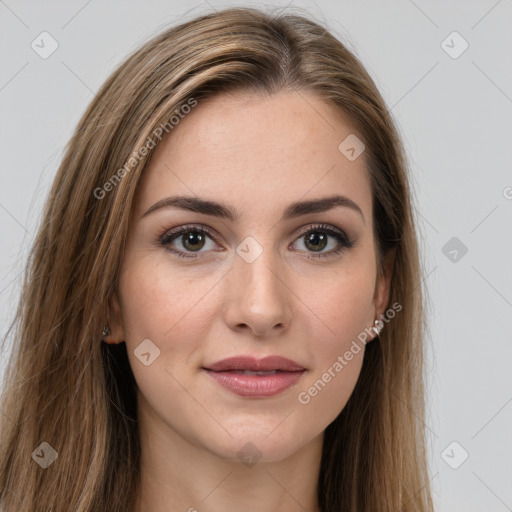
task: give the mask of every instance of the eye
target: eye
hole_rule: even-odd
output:
[[[317,254],[309,254],[309,258],[325,258],[335,256],[339,254],[346,249],[353,248],[354,242],[343,231],[323,224],[313,226],[309,226],[301,230],[301,234],[298,240],[303,240],[303,244],[307,252],[319,253]],[[329,238],[332,238],[336,241],[332,250],[326,252],[322,252],[329,244]]]
[[[182,258],[188,258],[192,259],[198,257],[190,253],[201,252],[201,249],[205,248],[209,250],[215,249],[216,245],[213,240],[215,235],[203,226],[199,226],[187,225],[165,232],[159,239],[161,245],[165,247],[168,251]],[[208,237],[213,242],[213,246],[207,247],[207,241]],[[175,241],[182,246],[177,248],[173,244]]]
[[[199,257],[194,254],[211,250],[215,250],[216,244],[214,240],[216,235],[204,226],[196,225],[186,225],[165,232],[160,236],[159,241],[160,245],[170,252],[181,258],[193,259]],[[310,253],[308,258],[324,258],[336,256],[346,249],[353,247],[354,243],[343,231],[328,225],[319,224],[312,226],[308,226],[300,231],[300,235],[298,240],[303,240],[303,244],[306,252]],[[330,244],[334,246],[330,251],[323,251]],[[211,243],[208,248],[208,238]],[[331,241],[328,239],[333,239],[334,243]]]

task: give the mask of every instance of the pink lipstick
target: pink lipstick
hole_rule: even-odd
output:
[[[214,380],[226,389],[244,397],[260,398],[273,396],[283,392],[297,382],[306,370],[303,366],[289,359],[278,356],[269,356],[259,360],[249,356],[236,356],[208,365],[203,368]]]

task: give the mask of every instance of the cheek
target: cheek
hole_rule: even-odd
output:
[[[311,298],[312,310],[322,321],[322,327],[319,331],[319,321],[311,322],[310,326],[309,339],[314,341],[313,364],[314,370],[298,391],[297,398],[300,407],[305,407],[308,415],[312,417],[321,418],[324,423],[330,423],[343,409],[351,395],[359,377],[364,357],[365,341],[370,335],[364,330],[370,328],[369,317],[371,319],[375,278],[374,274],[361,268],[358,272],[344,272],[329,280],[325,280],[322,293],[318,290]]]
[[[174,271],[167,265],[142,258],[137,261],[127,261],[126,268],[130,268],[120,276],[120,291],[128,357],[140,393],[139,400],[149,404],[150,408],[183,432],[187,430],[187,418],[202,418],[202,411],[198,401],[193,399],[184,389],[184,383],[189,387],[189,374],[195,372],[193,357],[201,348],[202,340],[206,339],[208,327],[214,313],[208,300],[208,295],[217,280],[210,274],[194,278],[181,271]],[[170,411],[180,410],[179,419],[170,417]],[[150,354],[145,361],[141,354]]]
[[[350,361],[340,354],[333,357],[329,364],[305,382],[297,394],[297,405],[306,419],[314,424],[319,431],[325,429],[340,413],[344,408],[353,392],[361,371],[364,353],[364,348],[357,347],[357,354],[350,351],[351,355]]]
[[[329,311],[325,311],[329,324],[329,330],[326,335],[319,337],[311,334],[310,339],[315,340],[312,365],[313,369],[296,393],[296,398],[299,405],[308,418],[317,418],[312,422],[320,424],[324,428],[335,419],[345,406],[351,395],[359,377],[363,362],[365,347],[364,342],[360,338],[365,335],[366,320],[370,306],[369,294],[360,293],[349,300],[337,293],[332,295],[332,301],[329,305]]]
[[[346,271],[340,272],[331,278],[322,280],[322,286],[315,287],[315,293],[310,295],[309,304],[312,311],[320,320],[322,336],[317,338],[322,340],[322,353],[331,357],[333,353],[346,350],[352,340],[367,328],[371,327],[370,323],[372,318],[375,281],[375,273],[364,268],[359,271],[350,272]],[[319,321],[315,325],[319,327]]]
[[[126,331],[127,344],[131,345],[149,337],[154,343],[163,348],[169,344],[169,340],[184,340],[188,338],[195,339],[191,335],[194,330],[200,331],[208,312],[204,310],[207,303],[205,299],[209,291],[215,283],[215,279],[210,275],[203,275],[199,278],[187,275],[183,270],[177,271],[167,264],[150,262],[149,259],[130,263],[129,270],[121,277],[120,288],[122,299],[123,318]],[[198,317],[203,318],[202,322],[197,321]]]
[[[182,395],[183,391],[179,384],[187,379],[186,373],[193,372],[197,363],[197,354],[201,352],[203,340],[207,339],[209,326],[215,313],[209,300],[209,294],[216,281],[212,274],[193,277],[181,271],[175,271],[167,265],[142,258],[138,261],[127,262],[128,271],[120,276],[120,290],[125,331],[125,342],[131,367],[139,388],[157,410],[162,399],[161,390],[171,393],[167,398],[172,402]],[[189,407],[185,396],[184,402],[180,407]]]

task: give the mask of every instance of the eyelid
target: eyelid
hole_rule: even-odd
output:
[[[206,232],[211,238],[221,237],[215,230],[203,224],[185,224],[171,229],[167,229],[160,235],[159,239],[178,233],[184,232],[188,229],[192,230],[195,229]],[[320,223],[310,223],[302,226],[295,232],[295,236],[299,237],[306,233],[307,233],[316,229],[322,229],[335,232],[345,237],[349,240],[349,238],[343,230],[331,225]]]
[[[348,240],[348,237],[344,231],[334,226],[328,224],[320,223],[310,223],[300,227],[296,233],[296,236],[300,237],[306,233],[317,230],[324,230],[328,232],[334,232],[347,238]]]
[[[196,230],[207,233],[212,238],[221,236],[217,234],[218,233],[207,226],[202,224],[184,224],[186,225],[181,225],[175,228],[170,229],[166,229],[159,238],[169,237],[175,234],[185,232],[188,230],[193,231],[191,230]]]

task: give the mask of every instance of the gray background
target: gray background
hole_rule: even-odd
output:
[[[292,1],[290,7],[302,8],[327,25],[365,64],[393,113],[408,152],[430,304],[429,321],[431,333],[427,350],[429,455],[435,503],[439,512],[512,511],[512,393],[511,356],[512,280],[511,263],[512,177],[511,130],[512,102],[512,0],[429,2],[417,0],[380,1]],[[0,258],[0,335],[4,335],[13,313],[27,250],[32,242],[44,199],[75,124],[107,76],[121,60],[144,41],[166,27],[229,5],[270,5],[245,2],[123,1],[45,1],[0,0],[0,117],[1,140],[0,234],[2,246]],[[46,30],[60,45],[54,53],[44,60],[30,45]],[[1,372],[9,353],[2,353],[0,363]],[[288,2],[274,2],[272,6],[285,6]],[[461,55],[465,39],[469,45]]]

